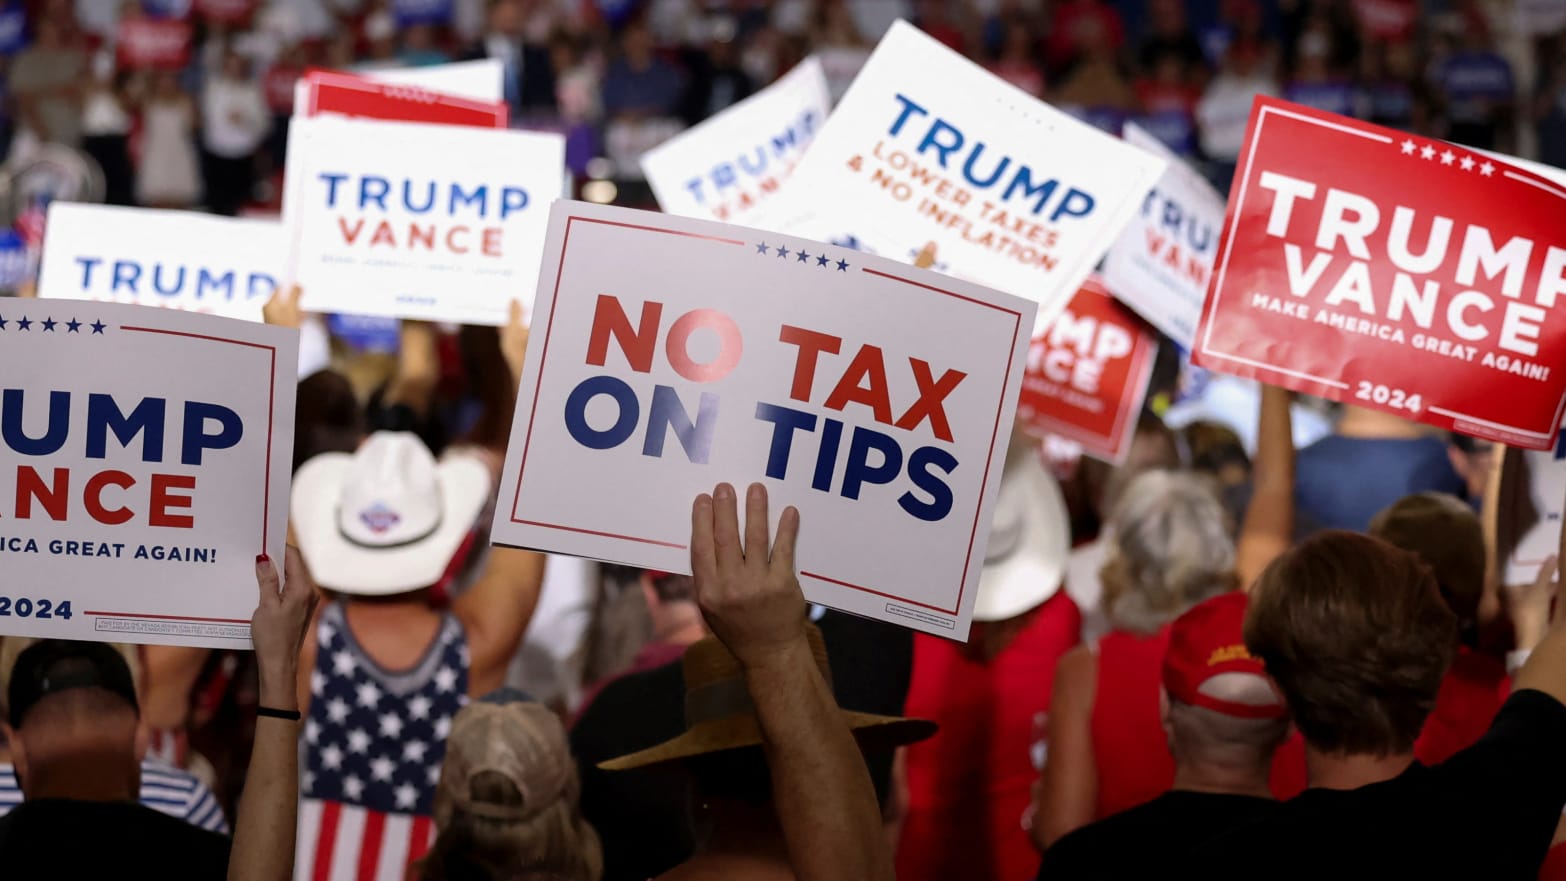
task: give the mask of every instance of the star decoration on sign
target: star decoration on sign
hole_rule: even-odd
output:
[[[1495,168],[1494,164],[1488,161],[1479,166],[1480,173],[1484,176],[1492,176],[1494,172]]]
[[[4,330],[10,322],[3,318],[3,316],[0,316],[0,330]]]
[[[802,249],[797,252],[797,261],[802,263],[806,262],[810,259],[810,255]]]
[[[74,318],[67,322],[68,333],[79,333],[82,323]]]
[[[17,321],[18,329],[25,331],[30,330],[32,323],[30,319],[24,317]]]
[[[768,253],[768,246],[764,243],[758,243],[756,246],[756,253],[764,255]]]
[[[818,267],[824,267],[828,265],[830,261],[827,255],[823,254],[817,256],[816,259]]]
[[[1462,170],[1467,171],[1471,171],[1476,164],[1473,157],[1464,155],[1459,163]]]
[[[1426,145],[1420,149],[1421,158],[1428,160],[1432,159],[1436,153],[1435,149],[1431,145]]]
[[[1448,149],[1441,154],[1441,161],[1443,165],[1451,165],[1457,156],[1452,150]]]
[[[1401,145],[1401,152],[1405,155],[1412,155],[1416,148],[1416,144],[1410,139],[1405,139]]]
[[[42,323],[43,330],[46,332],[54,332],[57,322],[51,317],[45,319]]]
[[[776,249],[776,256],[780,258],[785,259],[789,256],[790,252],[785,246],[778,246]]]
[[[848,268],[849,264],[845,260],[839,259],[837,262],[837,270],[841,272],[846,272]]]
[[[93,330],[93,334],[103,334],[105,326],[101,321],[94,321],[91,326]]]

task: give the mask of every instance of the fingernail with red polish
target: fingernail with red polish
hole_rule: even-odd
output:
[[[256,564],[258,567],[269,563],[270,562],[268,554],[263,553],[256,556]]]

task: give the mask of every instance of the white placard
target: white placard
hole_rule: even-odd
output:
[[[797,163],[830,112],[830,102],[820,61],[809,57],[774,84],[641,155],[641,166],[662,210],[670,214],[764,227]]]
[[[0,531],[0,634],[246,649],[257,596],[255,557],[264,552],[281,566],[289,505],[298,334],[290,329],[205,315],[108,303],[21,300],[0,302]]]
[[[485,59],[426,66],[401,68],[373,68],[350,71],[366,78],[392,84],[414,86],[427,90],[476,101],[495,102],[504,100],[504,65],[499,59]]]
[[[281,224],[272,220],[227,218],[189,211],[160,210],[60,202],[49,206],[38,288],[40,298],[90,300],[157,306],[260,321],[262,308],[276,288],[283,268],[284,242]]]
[[[1540,567],[1547,558],[1557,554],[1562,526],[1563,506],[1566,502],[1566,447],[1558,441],[1556,450],[1547,451],[1522,451],[1527,470],[1528,483],[1518,488],[1528,493],[1537,518],[1531,527],[1518,537],[1517,543],[1506,561],[1505,584],[1529,584],[1537,578]],[[1503,512],[1503,523],[1507,515]]]
[[[1047,327],[1084,281],[1163,171],[1165,161],[1069,117],[997,77],[901,20],[887,33],[800,163],[777,215],[776,228],[791,234],[859,247],[904,263],[933,250],[932,268],[1038,301],[1038,330]]]
[[[721,482],[767,484],[775,517],[792,504],[803,514],[797,563],[806,596],[813,602],[957,639],[966,638],[1036,306],[1025,300],[843,248],[712,222],[563,201],[553,209],[539,296],[492,536],[495,542],[689,573],[689,508],[694,497]]]
[[[1225,200],[1204,178],[1143,128],[1127,121],[1124,126],[1125,141],[1168,162],[1164,174],[1142,202],[1139,211],[1108,250],[1101,273],[1111,293],[1189,351],[1210,281],[1226,206]]]
[[[531,304],[550,203],[560,196],[565,143],[560,135],[454,126],[319,117],[295,119],[290,128],[288,173],[284,203],[291,278],[303,287],[302,307],[309,311],[351,313],[478,324],[504,324],[512,298]]]

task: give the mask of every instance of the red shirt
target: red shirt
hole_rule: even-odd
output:
[[[1147,637],[1114,630],[1099,640],[1097,674],[1091,729],[1098,782],[1097,820],[1147,802],[1171,789],[1176,767],[1169,751],[1160,708],[1163,658],[1170,638],[1167,625],[1156,634]],[[1277,799],[1289,799],[1307,788],[1303,739],[1294,731],[1275,752],[1269,785]]]
[[[1015,881],[1035,875],[1040,860],[1020,822],[1031,802],[1031,788],[1036,775],[1030,755],[1035,715],[1047,712],[1057,661],[1080,640],[1080,612],[1063,590],[1045,603],[1015,641],[987,664],[968,658],[961,645],[931,636],[916,635],[911,685],[905,708],[908,716],[934,720],[942,726],[938,736],[907,748],[909,808],[897,857],[897,877],[905,881]]]
[[[1425,765],[1440,764],[1462,749],[1474,744],[1487,730],[1510,691],[1510,681],[1501,660],[1465,646],[1459,646],[1456,656],[1441,685],[1434,708],[1427,720],[1415,745],[1415,757]]]

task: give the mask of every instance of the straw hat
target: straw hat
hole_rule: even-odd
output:
[[[1069,520],[1063,496],[1053,475],[1046,468],[1037,444],[1021,435],[1014,435],[1005,464],[972,615],[974,621],[986,622],[1006,620],[1022,614],[1046,601],[1062,586],[1070,551]]]
[[[355,453],[325,453],[308,460],[295,474],[291,499],[291,518],[298,544],[317,583],[334,592],[359,595],[392,595],[436,585],[469,535],[491,491],[489,470],[473,457],[453,456],[438,463],[418,436],[404,432],[376,432]]]
[[[762,744],[763,738],[739,662],[718,639],[707,638],[688,647],[682,661],[686,693],[685,698],[686,732],[653,747],[599,763],[602,770],[627,770]],[[937,731],[935,722],[842,710],[838,711],[863,748],[891,748],[927,739]],[[810,647],[823,678],[832,682],[825,644],[819,630],[812,624],[806,629]]]

